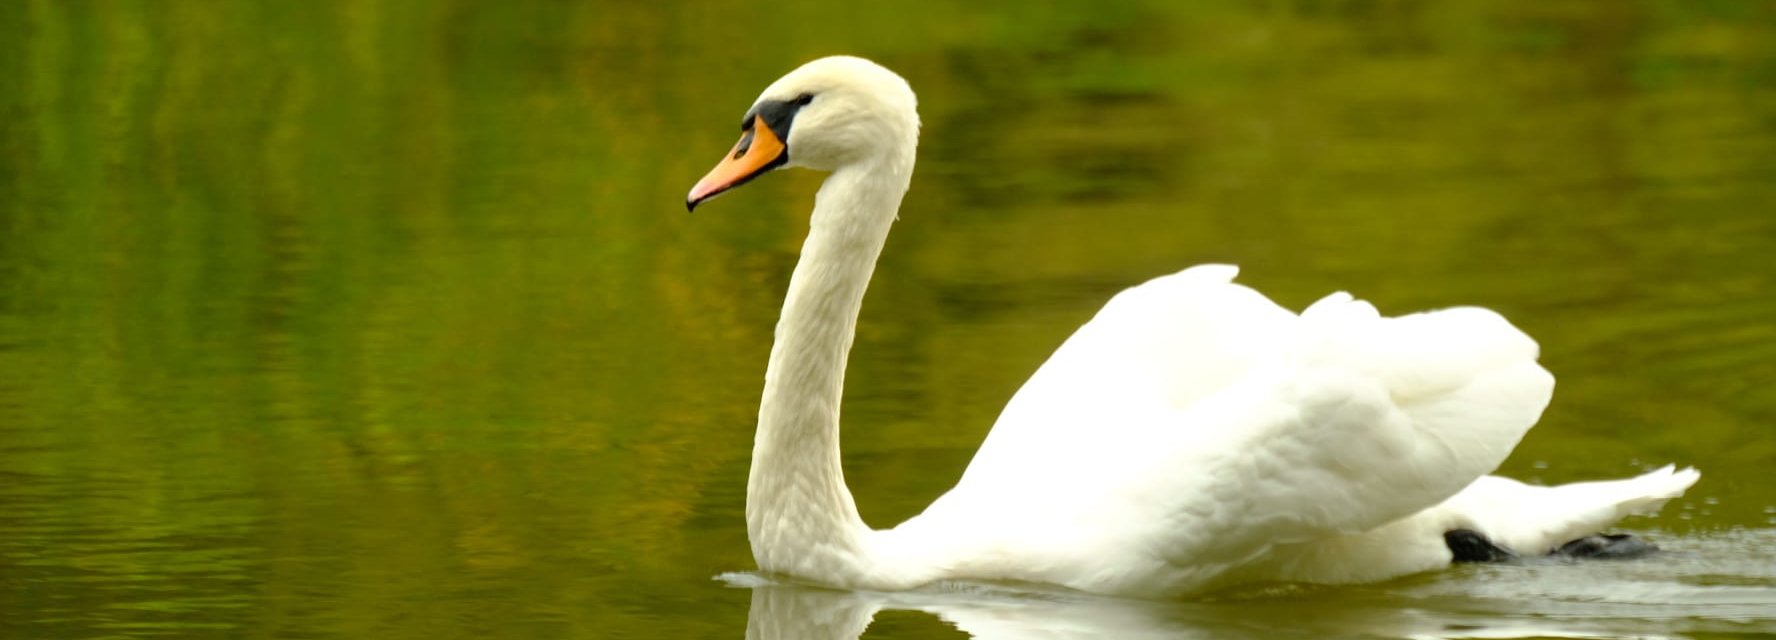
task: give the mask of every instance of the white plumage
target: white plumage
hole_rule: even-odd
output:
[[[1493,311],[1466,307],[1389,318],[1344,292],[1330,295],[1296,315],[1234,281],[1234,266],[1202,265],[1124,290],[1065,342],[1012,398],[958,484],[920,515],[890,530],[874,531],[862,524],[840,468],[838,424],[844,369],[862,296],[911,176],[918,125],[913,93],[897,75],[866,60],[842,57],[813,61],[770,86],[755,105],[742,143],[690,193],[691,206],[781,164],[832,171],[818,195],[809,235],[791,281],[768,368],[748,492],[748,530],[759,568],[839,587],[898,590],[947,579],[1030,581],[1117,595],[1170,596],[1256,581],[1350,582],[1382,579],[1450,564],[1444,531],[1469,528],[1518,553],[1537,554],[1682,494],[1698,473],[1663,469],[1635,479],[1544,488],[1490,476],[1548,405],[1554,379],[1537,364],[1537,344]]]

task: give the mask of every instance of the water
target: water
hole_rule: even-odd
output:
[[[0,13],[0,636],[9,638],[210,637],[772,637],[869,637],[1316,637],[1729,636],[1776,632],[1776,393],[1776,15],[1759,3],[1218,3],[812,6],[681,3],[389,2],[249,4],[8,2]],[[687,216],[680,198],[731,143],[736,120],[763,85],[805,59],[838,51],[867,54],[902,72],[920,93],[925,129],[918,175],[869,296],[848,381],[845,464],[866,520],[885,526],[916,512],[955,479],[1003,401],[1059,341],[1120,287],[1197,262],[1239,262],[1245,280],[1294,307],[1346,288],[1393,312],[1473,302],[1498,309],[1538,338],[1560,383],[1553,406],[1502,471],[1544,483],[1626,475],[1671,461],[1702,467],[1703,482],[1659,516],[1624,523],[1669,553],[1630,563],[1466,568],[1363,587],[1288,587],[1176,604],[1129,602],[991,585],[942,585],[911,595],[843,594],[753,578],[741,515],[752,424],[769,336],[818,177],[776,174]]]

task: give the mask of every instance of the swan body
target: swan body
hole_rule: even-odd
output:
[[[1027,581],[1108,594],[1157,598],[1261,581],[1357,582],[1383,579],[1447,566],[1454,558],[1442,535],[1452,529],[1469,529],[1518,554],[1538,554],[1682,494],[1699,474],[1669,467],[1627,480],[1539,488],[1488,475],[1502,462],[1550,402],[1554,378],[1537,364],[1537,344],[1495,312],[1471,306],[1389,318],[1344,292],[1330,295],[1298,314],[1233,281],[1236,267],[1198,266],[1124,290],[1067,340],[1012,398],[958,484],[921,514],[890,530],[865,526],[842,476],[838,421],[845,368],[865,288],[912,175],[919,125],[913,91],[898,75],[863,58],[831,57],[810,62],[769,86],[743,119],[741,142],[688,194],[691,207],[780,166],[831,171],[818,193],[807,239],[791,279],[767,369],[747,493],[747,532],[760,569],[838,587],[894,591],[951,579]]]

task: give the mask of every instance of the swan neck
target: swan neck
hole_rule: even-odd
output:
[[[908,182],[910,163],[904,171],[852,167],[832,173],[819,191],[809,233],[789,284],[768,365],[748,486],[747,519],[755,559],[765,571],[809,577],[844,585],[860,583],[870,570],[866,540],[870,534],[845,483],[841,462],[839,421],[844,374],[864,293]]]

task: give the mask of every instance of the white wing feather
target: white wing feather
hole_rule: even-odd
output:
[[[958,485],[902,529],[915,535],[926,522],[975,537],[956,560],[971,572],[991,574],[997,557],[1050,557],[1047,563],[1008,563],[1006,578],[1056,582],[1094,591],[1141,593],[1188,589],[1253,560],[1274,546],[1369,530],[1438,504],[1497,467],[1541,413],[1552,392],[1552,377],[1535,363],[1536,343],[1493,312],[1468,307],[1388,319],[1346,294],[1333,294],[1296,316],[1249,288],[1231,283],[1236,268],[1216,265],[1190,269],[1123,291],[1061,346],[1010,402]]]

